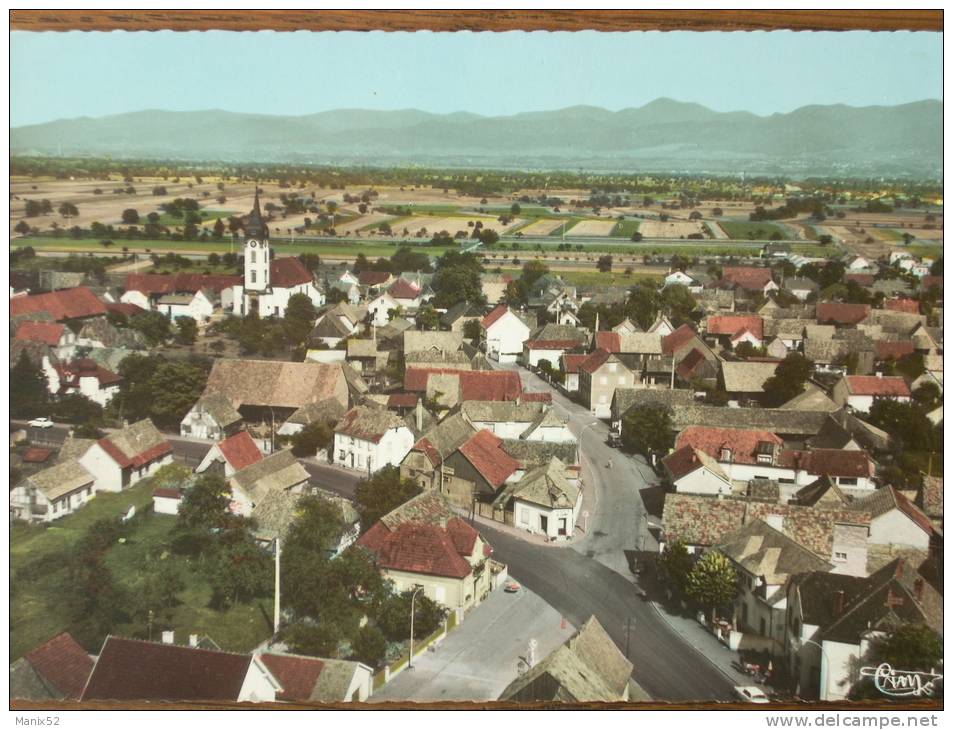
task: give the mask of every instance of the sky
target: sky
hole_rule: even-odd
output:
[[[11,127],[82,116],[96,117],[145,109],[186,110],[218,109],[269,114],[298,115],[343,108],[380,109],[417,109],[438,113],[468,111],[491,116],[555,109],[582,104],[614,110],[641,106],[660,97],[700,103],[718,111],[748,111],[761,115],[790,111],[808,104],[890,105],[942,97],[942,35],[938,33],[883,32],[818,33],[772,32],[732,33],[648,32],[367,33],[167,32],[59,33],[11,32]]]

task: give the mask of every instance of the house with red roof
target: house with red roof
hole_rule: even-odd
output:
[[[880,374],[874,375],[851,375],[843,376],[834,386],[831,396],[833,401],[839,406],[846,406],[858,412],[869,413],[875,398],[885,398],[904,403],[909,402],[911,397],[910,387],[902,376],[884,376]]]
[[[758,292],[763,294],[779,288],[773,280],[773,273],[769,267],[727,266],[723,268],[722,281],[730,283],[747,292]]]
[[[388,287],[387,292],[398,305],[405,310],[411,310],[416,309],[433,298],[434,294],[430,287],[423,283],[419,275],[406,274],[399,277]]]
[[[127,274],[120,303],[135,306],[145,310],[155,309],[171,317],[188,316],[200,321],[210,315],[218,305],[227,310],[234,309],[233,288],[242,283],[242,277],[235,275],[221,275],[179,273],[175,274]]]
[[[263,653],[258,657],[281,685],[274,698],[279,701],[304,703],[309,702],[337,703],[346,702],[366,702],[373,692],[373,669],[360,662],[287,654]]]
[[[733,489],[731,481],[716,459],[704,452],[688,444],[667,455],[661,462],[668,481],[674,491],[678,493],[720,495],[730,494]]]
[[[564,376],[562,386],[564,390],[570,393],[578,392],[579,387],[579,369],[582,363],[589,358],[589,354],[581,353],[582,354],[564,353],[560,359],[560,369]]]
[[[866,319],[870,314],[870,305],[838,302],[821,302],[816,305],[816,318],[818,324],[830,324],[844,326],[854,326]]]
[[[868,543],[888,546],[892,545],[908,547],[925,551],[929,550],[932,539],[936,531],[930,518],[899,491],[890,485],[885,486],[850,503],[850,508],[871,514]]]
[[[906,298],[896,298],[884,301],[883,308],[887,310],[902,312],[913,314],[920,314],[920,304],[918,300]]]
[[[383,577],[394,582],[395,591],[402,592],[422,585],[424,595],[446,607],[462,612],[476,605],[487,597],[492,587],[491,548],[474,527],[457,515],[446,496],[434,489],[420,494],[386,515],[361,536],[356,544],[371,552]]]
[[[76,343],[76,334],[61,322],[56,322],[25,320],[17,327],[15,336],[17,340],[28,342],[39,342],[57,350],[61,353],[61,349],[70,348]]]
[[[522,353],[524,344],[530,337],[531,327],[522,316],[505,304],[500,304],[481,320],[482,342],[487,357],[502,363],[515,363]]]
[[[83,319],[105,315],[107,306],[88,287],[77,287],[46,293],[16,297],[10,301],[10,318],[26,315],[46,313],[55,321],[60,322],[73,319]]]
[[[706,331],[708,336],[714,339],[723,346],[733,348],[744,342],[748,342],[756,347],[761,347],[764,341],[764,327],[763,318],[758,315],[712,315],[706,319]]]
[[[491,370],[467,371],[438,368],[416,368],[408,367],[405,372],[404,387],[405,392],[419,393],[438,401],[444,408],[451,408],[464,401],[511,401],[520,400],[523,396],[522,384],[519,374],[514,371]]]
[[[898,360],[906,356],[914,353],[915,349],[914,343],[910,340],[900,341],[888,341],[882,340],[874,342],[876,359],[880,361]]]
[[[172,462],[172,447],[168,440],[159,432],[149,419],[143,419],[94,442],[77,460],[95,479],[95,491],[119,492],[132,486],[144,478],[151,476],[162,467]]]
[[[203,473],[210,469],[220,470],[225,478],[230,478],[234,473],[262,460],[264,455],[251,435],[246,431],[242,430],[215,444],[211,447],[195,470],[196,473]]]
[[[104,407],[119,393],[122,377],[88,358],[81,358],[59,364],[55,366],[59,379],[58,395],[79,394]]]
[[[39,701],[50,700],[79,700],[94,665],[94,660],[69,633],[64,632],[32,650],[12,663],[10,667],[10,698]]]
[[[495,499],[505,484],[519,479],[523,473],[522,464],[503,449],[503,440],[488,430],[483,429],[468,438],[443,460],[443,484],[440,490],[454,502],[461,505],[473,505],[474,501],[488,503]]]

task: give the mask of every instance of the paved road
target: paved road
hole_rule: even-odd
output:
[[[365,475],[361,473],[346,470],[330,465],[317,463],[313,460],[299,460],[311,477],[312,484],[350,499],[354,499],[357,484]],[[194,466],[205,456],[213,441],[187,438],[165,434],[172,446],[174,456]],[[28,428],[28,434],[31,441],[49,444],[55,446],[62,445],[71,426],[58,424],[46,429]],[[15,425],[27,427],[25,421],[12,421]]]
[[[541,598],[524,587],[518,593],[508,594],[499,589],[491,592],[488,598],[468,614],[465,621],[432,650],[424,652],[414,659],[414,667],[403,672],[371,697],[372,702],[406,700],[418,702],[433,701],[483,701],[496,700],[509,683],[517,677],[521,663],[527,658],[530,639],[537,641],[535,661],[541,660],[569,638],[576,631],[572,625],[562,621],[561,615]]]

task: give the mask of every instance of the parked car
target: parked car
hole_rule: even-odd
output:
[[[750,703],[765,704],[770,702],[768,696],[759,688],[755,686],[735,686],[734,689],[736,695],[742,700]]]
[[[607,445],[613,448],[620,448],[622,445],[622,440],[620,435],[612,433],[610,433],[607,439]]]
[[[46,417],[39,417],[28,421],[28,425],[32,427],[44,429],[48,428],[52,428],[54,424],[50,418]]]

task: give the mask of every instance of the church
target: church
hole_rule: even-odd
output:
[[[323,306],[326,300],[325,296],[315,285],[313,275],[297,257],[275,258],[269,240],[269,230],[261,213],[257,188],[253,208],[243,225],[244,239],[244,272],[243,283],[235,285],[232,290],[233,314],[241,316],[256,312],[262,317],[284,317],[290,297],[295,294],[305,294],[317,308]]]

